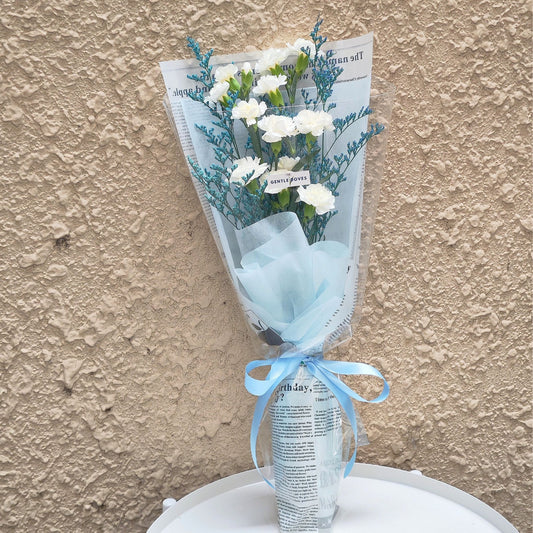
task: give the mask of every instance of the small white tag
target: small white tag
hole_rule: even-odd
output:
[[[265,190],[266,193],[275,194],[288,187],[296,187],[310,184],[310,174],[308,170],[303,170],[301,171],[277,171],[271,172],[268,176],[268,184]]]

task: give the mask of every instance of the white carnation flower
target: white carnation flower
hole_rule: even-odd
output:
[[[325,131],[334,131],[333,118],[329,113],[322,111],[314,111],[305,109],[299,112],[294,121],[299,133],[305,134],[310,133],[316,137],[320,135]]]
[[[311,40],[307,40],[302,38],[298,38],[293,44],[287,43],[288,48],[291,54],[298,54],[303,53],[302,48],[311,50],[309,57],[311,60],[315,58],[316,52],[315,44]]]
[[[283,49],[269,49],[263,52],[259,60],[256,64],[255,70],[260,73],[269,72],[270,68],[272,68],[279,64],[280,65],[286,60],[289,54],[289,50],[285,48]]]
[[[252,180],[261,177],[268,168],[268,163],[260,163],[260,159],[255,157],[245,157],[234,161],[237,166],[232,172],[230,178],[230,182],[244,186]],[[246,182],[243,179],[252,173]]]
[[[269,115],[271,116],[263,117],[258,123],[258,127],[264,131],[262,138],[265,142],[272,143],[280,141],[285,137],[297,135],[297,130],[293,119],[289,117],[280,115]]]
[[[218,67],[215,71],[215,81],[220,83],[225,82],[229,80],[234,77],[238,70],[238,68],[233,64],[229,64],[224,66]]]
[[[210,102],[215,103],[222,100],[226,96],[229,89],[229,83],[226,81],[222,82],[218,82],[214,84],[212,88],[209,92],[209,95],[205,99],[206,102]]]
[[[232,119],[245,119],[247,126],[251,126],[257,122],[257,118],[265,114],[267,107],[266,102],[258,102],[256,99],[252,98],[248,101],[240,101],[232,108]]]
[[[334,209],[335,207],[335,198],[330,190],[321,184],[309,184],[311,185],[298,187],[297,192],[299,196],[298,200],[310,205],[314,206],[318,215],[322,215]]]
[[[285,85],[287,81],[287,77],[284,75],[279,75],[275,76],[271,75],[261,76],[257,82],[257,86],[253,88],[253,93],[257,96],[270,93],[276,91],[281,86]]]
[[[278,170],[291,171],[300,160],[300,158],[299,157],[293,158],[287,156],[283,156],[279,158],[278,163]]]

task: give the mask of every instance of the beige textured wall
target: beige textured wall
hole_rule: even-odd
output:
[[[142,532],[157,517],[163,497],[179,497],[215,478],[251,468],[247,439],[254,401],[243,389],[243,368],[254,355],[243,320],[161,105],[164,89],[157,61],[187,56],[184,41],[189,34],[221,51],[236,52],[248,45],[264,48],[306,34],[326,3],[302,1],[149,0],[66,0],[26,2],[3,0],[0,16],[0,111],[2,168],[0,202],[0,417],[0,531]],[[364,318],[353,342],[338,357],[376,364],[389,379],[393,390],[386,404],[361,408],[373,444],[360,451],[359,460],[423,472],[468,491],[503,513],[523,532],[531,531],[531,406],[530,329],[532,206],[529,131],[531,52],[531,6],[529,1],[334,0],[327,2],[325,30],[333,40],[375,31],[375,73],[397,84],[398,93],[372,254]]]

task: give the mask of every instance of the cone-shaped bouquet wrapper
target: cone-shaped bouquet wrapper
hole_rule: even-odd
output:
[[[205,97],[166,100],[166,107],[176,129],[206,216],[248,321],[261,344],[263,358],[251,362],[246,369],[246,388],[258,398],[252,425],[250,440],[253,460],[258,467],[257,449],[263,459],[265,480],[275,486],[281,532],[310,532],[328,530],[334,517],[339,482],[354,464],[356,447],[367,439],[351,400],[379,402],[388,395],[388,386],[379,371],[369,365],[327,360],[323,354],[351,337],[353,324],[360,318],[372,230],[384,161],[393,95],[392,86],[368,76],[339,76],[332,86],[326,105],[321,101],[321,87],[303,83],[306,89],[291,96],[289,88],[283,105],[261,106],[254,123],[230,118],[230,110],[244,100],[278,104],[276,94],[245,93],[248,65],[230,76],[225,100],[211,88],[209,95],[221,99],[205,104]],[[383,390],[377,398],[364,399],[341,382],[340,375],[371,375],[383,381]],[[254,370],[260,366],[270,369],[266,378],[260,380]],[[311,74],[311,52],[305,48]],[[246,169],[239,174],[241,163]]]

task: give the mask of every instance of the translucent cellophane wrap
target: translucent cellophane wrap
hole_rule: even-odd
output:
[[[386,127],[362,149],[346,174],[346,180],[339,187],[334,214],[318,242],[308,242],[296,216],[290,212],[276,214],[241,228],[236,228],[207,202],[202,184],[193,180],[215,240],[248,322],[258,342],[258,352],[264,357],[274,359],[296,354],[321,360],[327,352],[351,338],[353,328],[361,316],[371,239],[383,168],[394,92],[390,85],[381,80],[367,78],[336,84],[333,115],[339,117],[358,112],[370,104],[372,114],[361,117],[337,139],[326,132],[321,149],[332,157],[378,123]],[[366,435],[357,419],[358,432],[352,419],[348,424],[337,398],[304,361],[289,375],[285,376],[270,392],[270,398],[253,420],[262,422],[258,443],[266,468],[263,473],[275,486],[281,532],[306,533],[329,529],[335,513],[338,487],[350,455],[350,447],[366,443]],[[178,115],[183,122],[179,129],[188,131],[187,147],[194,146],[193,161],[206,169],[212,164],[209,149],[197,126],[210,123],[209,113],[197,102],[185,100]],[[246,130],[236,128],[236,141],[246,145]],[[167,100],[166,107],[173,125],[177,112],[171,113]],[[281,112],[295,115],[299,108],[295,106]]]

